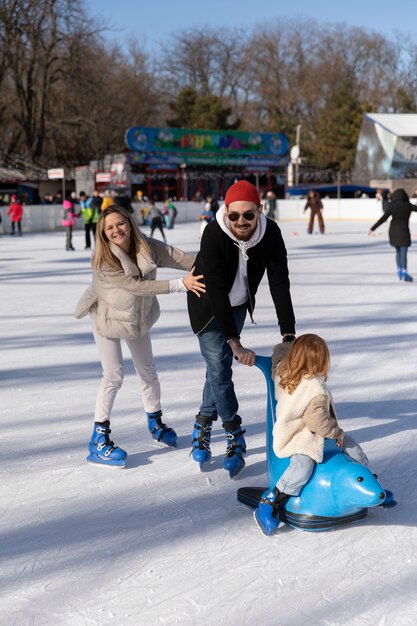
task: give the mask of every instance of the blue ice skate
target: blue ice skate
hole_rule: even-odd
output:
[[[201,471],[203,468],[203,464],[209,462],[211,458],[211,450],[210,446],[212,422],[212,418],[198,414],[196,418],[192,435],[192,448],[191,453],[193,458],[199,465]]]
[[[271,492],[268,488],[263,494],[258,506],[253,513],[255,521],[263,533],[268,536],[272,535],[278,528],[279,524],[278,504],[281,499],[278,499],[281,494],[279,492],[275,487]]]
[[[410,275],[408,273],[406,268],[402,268],[402,280],[404,280],[406,282],[413,282],[413,277]]]
[[[370,507],[385,506],[395,506],[395,501],[392,493],[384,490],[377,478],[368,467],[355,462],[339,449],[333,440],[325,439],[323,462],[316,465],[314,471],[298,497],[292,496],[280,502],[278,508],[279,519],[288,525],[301,530],[318,531],[330,529],[342,524],[354,522],[365,518]],[[257,508],[265,492],[270,493],[289,464],[289,458],[280,459],[275,455],[272,445],[272,432],[275,420],[275,410],[276,404],[274,382],[271,376],[272,358],[256,356],[256,365],[264,374],[267,384],[267,427],[266,432],[267,470],[269,487],[245,487],[238,490],[238,500],[253,509]]]
[[[245,461],[243,456],[246,452],[246,447],[244,435],[246,431],[242,429],[240,423],[235,421],[231,422],[226,422],[222,424],[227,434],[227,445],[226,454],[223,463],[224,469],[229,472],[230,478],[234,478],[245,466]]]
[[[173,447],[177,447],[177,435],[175,431],[171,428],[167,427],[162,421],[162,411],[158,411],[154,413],[147,413],[148,427],[149,431],[156,442],[166,446]]]
[[[89,454],[87,457],[87,461],[98,464],[123,468],[125,465],[125,461],[127,454],[124,450],[114,445],[109,436],[111,431],[109,419],[104,422],[95,422],[93,432],[89,444]]]

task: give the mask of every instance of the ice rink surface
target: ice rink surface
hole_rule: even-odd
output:
[[[101,370],[88,319],[78,321],[72,316],[77,300],[90,280],[89,255],[81,231],[74,234],[75,253],[65,252],[63,232],[0,238],[0,273],[1,499],[0,544],[1,566],[0,623],[9,626],[44,625],[228,625],[296,626],[303,624],[334,626],[400,626],[417,623],[417,496],[417,283],[400,283],[395,274],[394,250],[388,245],[385,226],[375,237],[367,237],[368,222],[328,222],[326,235],[307,235],[304,222],[281,223],[287,248],[298,334],[315,331],[329,342],[332,360],[329,382],[343,429],[351,432],[363,446],[384,487],[392,489],[399,503],[395,509],[372,508],[362,522],[323,533],[300,532],[283,525],[274,538],[264,537],[254,523],[251,511],[236,501],[236,491],[240,486],[265,484],[265,384],[260,370],[236,365],[234,377],[248,444],[247,466],[234,481],[221,469],[226,439],[219,425],[213,430],[213,461],[208,472],[200,473],[189,455],[192,424],[199,405],[204,370],[196,339],[190,330],[184,294],[160,296],[162,315],[151,335],[163,392],[164,419],[178,431],[178,450],[155,447],[147,430],[137,380],[126,351],[126,377],[113,411],[112,438],[130,454],[124,471],[85,463]],[[241,341],[259,354],[269,355],[280,338],[265,278],[258,293],[254,326],[248,320]],[[188,251],[198,250],[199,225],[182,223],[167,233],[169,242]],[[409,271],[417,277],[417,250],[414,245],[409,251]],[[172,270],[160,270],[159,278],[178,277]]]

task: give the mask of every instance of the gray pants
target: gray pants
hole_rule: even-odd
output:
[[[73,248],[72,243],[72,234],[73,228],[71,225],[67,225],[66,227],[65,225],[66,237],[66,250],[70,250]]]
[[[288,467],[277,482],[276,486],[279,491],[292,496],[298,496],[302,488],[308,481],[312,473],[315,466],[315,461],[307,455],[301,454],[296,454],[290,457],[290,463]],[[342,450],[353,460],[364,465],[368,465],[368,460],[360,445],[349,435],[345,435],[343,442],[343,446]]]

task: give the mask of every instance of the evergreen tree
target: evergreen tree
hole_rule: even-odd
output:
[[[236,129],[239,125],[239,120],[232,124],[228,124],[228,119],[231,113],[231,108],[224,106],[221,98],[213,94],[203,96],[199,96],[194,88],[186,87],[179,92],[178,99],[174,102],[170,102],[169,105],[175,116],[167,120],[168,127],[187,128],[196,128],[217,130],[228,129]]]
[[[169,106],[175,116],[167,120],[166,124],[170,127],[183,128],[191,128],[194,114],[194,109],[197,98],[197,93],[192,87],[184,87],[179,93],[176,101],[169,102]]]
[[[399,87],[396,91],[394,98],[394,113],[416,113],[417,108],[415,99],[411,93],[403,87]]]
[[[356,83],[353,75],[342,77],[340,81],[329,94],[322,109],[319,113],[319,117],[315,129],[315,137],[310,145],[311,164],[317,167],[336,169],[346,173],[354,166],[356,147],[364,111],[357,93]]]

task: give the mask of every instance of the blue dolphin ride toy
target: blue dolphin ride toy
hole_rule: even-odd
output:
[[[279,519],[290,526],[303,530],[316,531],[331,529],[338,525],[357,521],[366,517],[368,508],[381,505],[392,506],[396,504],[392,493],[383,489],[376,476],[369,468],[352,460],[339,448],[333,440],[325,439],[323,462],[316,466],[311,476],[298,497],[290,497],[279,505]],[[256,365],[264,374],[267,385],[267,425],[266,432],[267,472],[270,491],[275,486],[278,480],[289,464],[289,458],[278,458],[273,451],[272,442],[272,432],[275,421],[275,412],[276,404],[274,382],[271,376],[272,357],[256,356]],[[243,487],[238,490],[238,501],[254,509],[258,506],[263,493],[269,487]]]

